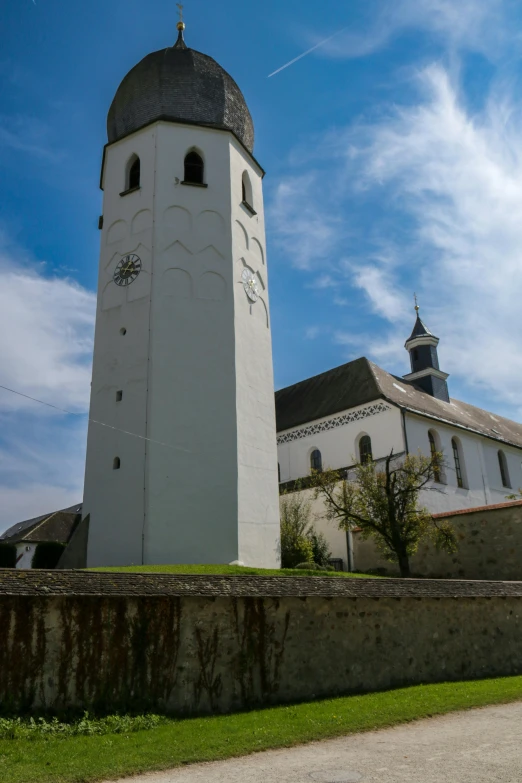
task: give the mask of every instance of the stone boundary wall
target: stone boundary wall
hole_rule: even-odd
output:
[[[522,501],[433,515],[438,520],[447,519],[455,529],[459,546],[457,553],[450,554],[440,551],[429,541],[421,543],[417,552],[411,559],[411,574],[430,578],[484,580],[522,580]],[[354,550],[354,565],[357,570],[364,573],[378,569],[384,574],[399,575],[398,566],[383,559],[371,539],[364,541],[358,532],[353,534]]]
[[[49,710],[96,708],[111,710],[154,709],[181,715],[204,714],[437,681],[522,674],[522,583],[311,578],[183,576],[78,572],[20,572],[0,570],[0,704],[4,709]]]

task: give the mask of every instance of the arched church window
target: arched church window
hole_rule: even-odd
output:
[[[115,457],[113,461],[113,469],[116,470],[120,469],[121,465],[121,461],[119,457]]]
[[[129,162],[127,178],[126,189],[128,190],[135,189],[140,187],[141,169],[141,165],[139,157],[136,155],[134,155]]]
[[[433,468],[434,480],[438,483],[442,483],[442,479],[440,463],[440,449],[437,444],[435,434],[431,431],[429,431],[428,434],[430,449],[430,454],[433,461]]]
[[[244,170],[242,177],[242,200],[243,204],[247,206],[252,212],[253,209],[253,195],[251,181],[248,172]]]
[[[457,484],[459,488],[465,488],[464,475],[464,467],[461,449],[459,441],[454,437],[451,442],[454,460]]]
[[[360,440],[359,445],[359,451],[360,463],[363,464],[372,461],[373,457],[372,452],[372,446],[371,439],[368,435],[364,435]]]
[[[498,452],[498,457],[500,473],[503,487],[511,488],[511,484],[508,469],[507,461],[505,453],[501,449]]]
[[[310,459],[310,466],[312,471],[318,472],[322,472],[322,457],[321,453],[317,448],[311,452]]]
[[[184,182],[192,184],[204,184],[204,163],[202,157],[195,151],[191,151],[186,155],[184,165]]]

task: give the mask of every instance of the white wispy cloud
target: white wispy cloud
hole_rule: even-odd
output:
[[[504,54],[507,41],[522,43],[522,39],[512,34],[507,23],[512,5],[508,0],[417,0],[396,0],[392,3],[381,0],[368,0],[366,7],[366,24],[347,26],[328,36],[323,35],[315,29],[303,31],[302,37],[310,47],[269,75],[274,76],[304,58],[313,54],[337,58],[356,58],[370,55],[386,46],[390,41],[403,31],[412,30],[427,32],[453,50],[467,49],[480,52],[493,59]]]
[[[308,223],[287,210],[283,240],[290,256],[294,247],[294,230],[300,245],[309,248],[303,270],[320,273],[312,285],[321,288],[321,280],[336,279],[335,298],[354,301],[355,291],[363,291],[370,310],[388,323],[377,320],[364,342],[338,330],[334,341],[350,349],[357,348],[395,372],[404,369],[404,340],[411,328],[413,290],[419,294],[425,320],[441,338],[440,354],[445,368],[453,375],[453,388],[515,417],[521,416],[522,354],[519,349],[520,302],[522,298],[522,115],[515,91],[511,93],[500,69],[480,109],[473,108],[459,80],[459,69],[436,63],[418,69],[413,82],[417,91],[416,98],[408,92],[407,103],[379,110],[379,119],[371,123],[358,121],[312,142],[321,155],[305,163],[318,169],[313,182],[300,181],[299,202],[303,214],[327,215],[328,241],[324,243],[317,225],[311,227],[310,242],[307,237]],[[440,12],[440,18],[432,18],[431,26],[455,24],[455,41],[474,40],[477,48],[488,22],[493,36],[494,17],[507,4],[499,2],[484,3],[473,19],[475,4],[426,3],[419,3],[419,13]],[[358,202],[373,202],[372,218],[358,225]],[[334,182],[334,199],[315,185],[320,182]],[[297,164],[291,177],[299,181]],[[323,253],[324,245],[330,249],[330,258]],[[321,253],[313,253],[318,243]]]
[[[63,159],[63,152],[55,148],[51,141],[51,131],[49,126],[40,119],[31,116],[21,115],[5,115],[0,115],[0,150],[4,149],[8,152],[20,152],[24,154],[33,156],[45,162],[54,163]]]
[[[95,306],[95,295],[68,278],[50,277],[42,274],[42,266],[28,260],[21,250],[9,244],[4,236],[3,244],[0,236],[0,329],[5,338],[0,343],[0,384],[74,411],[85,411],[88,403],[92,353]],[[0,390],[0,411],[30,409],[34,404]]]
[[[95,303],[95,295],[69,279],[47,276],[43,265],[30,258],[21,248],[8,241],[6,234],[0,232],[0,329],[4,338],[0,341],[0,384],[74,412],[88,412]],[[14,522],[80,501],[82,494],[87,416],[67,416],[0,389],[0,531]]]
[[[307,269],[321,261],[330,257],[343,232],[343,223],[341,215],[333,213],[326,207],[321,206],[321,193],[325,190],[321,180],[313,171],[304,175],[285,178],[278,185],[271,201],[268,214],[275,239],[279,246],[297,268]],[[314,199],[309,198],[311,193],[315,194]]]
[[[522,292],[522,221],[520,215],[522,200],[522,117],[506,94],[492,94],[483,113],[473,115],[467,110],[448,74],[441,66],[433,65],[419,73],[419,85],[423,99],[417,105],[399,110],[386,120],[367,130],[369,142],[362,151],[363,170],[368,186],[376,189],[391,186],[405,213],[414,220],[416,239],[414,257],[408,247],[404,248],[402,269],[396,271],[393,281],[386,269],[368,268],[358,282],[370,297],[380,283],[390,293],[383,313],[393,322],[398,320],[405,276],[413,264],[427,312],[445,338],[443,347],[448,369],[479,387],[488,388],[509,403],[519,406],[519,390],[522,384],[522,356],[515,324],[519,321]]]

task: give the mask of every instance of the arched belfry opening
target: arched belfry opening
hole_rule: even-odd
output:
[[[141,187],[141,164],[140,159],[137,155],[133,155],[131,159],[129,160],[127,168],[126,185],[126,190],[132,190]]]
[[[204,161],[200,154],[194,150],[188,152],[184,161],[184,183],[189,184],[204,185]]]
[[[251,180],[247,171],[244,171],[242,177],[242,200],[245,205],[253,209],[253,197]]]

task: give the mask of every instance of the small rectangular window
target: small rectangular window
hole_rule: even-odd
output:
[[[116,401],[118,402],[122,401],[123,393],[122,391],[117,391],[116,394]]]

